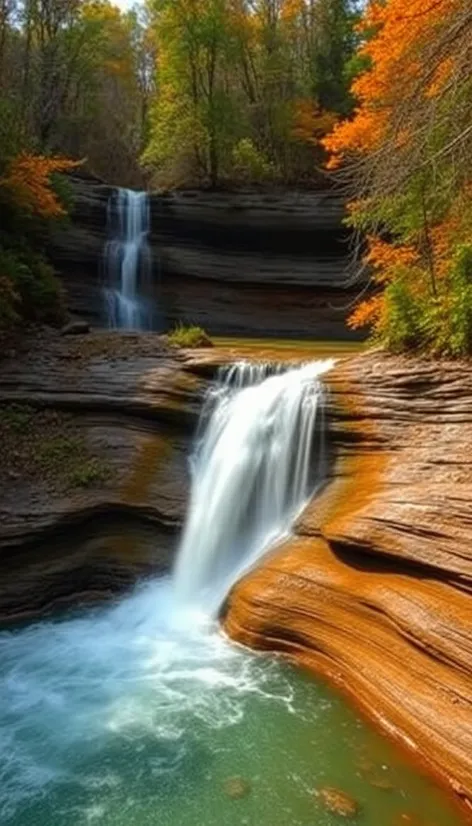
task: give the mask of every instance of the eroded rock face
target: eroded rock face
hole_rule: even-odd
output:
[[[418,759],[445,780],[466,805],[472,808],[472,470],[470,455],[472,436],[472,366],[463,364],[402,359],[371,354],[340,362],[328,376],[331,438],[336,456],[331,481],[322,496],[308,507],[297,525],[296,535],[235,587],[227,603],[226,630],[235,638],[253,646],[282,651],[317,672],[325,674],[391,734],[404,743]]]
[[[156,335],[123,335],[103,333],[81,337],[52,334],[36,338],[23,352],[14,353],[0,364],[0,410],[12,410],[12,423],[20,429],[33,427],[35,410],[57,411],[57,434],[49,420],[47,432],[36,427],[33,439],[20,447],[17,458],[21,469],[16,472],[14,455],[0,469],[0,622],[40,614],[57,604],[102,598],[125,587],[144,574],[169,569],[186,507],[188,487],[188,456],[206,379],[185,368],[183,358]],[[43,458],[54,465],[40,473]],[[75,469],[70,467],[78,450],[80,462]],[[29,467],[24,455],[29,452],[34,455]],[[94,472],[95,468],[107,470],[104,474]]]
[[[159,312],[162,330],[181,320],[199,324],[213,334],[277,335],[294,337],[341,338],[351,335],[344,327],[345,309],[349,295],[354,295],[359,287],[348,287],[347,258],[348,248],[346,231],[342,228],[343,207],[340,197],[328,192],[293,191],[217,193],[186,191],[151,195],[152,232],[150,239],[153,254],[154,286],[152,298]],[[106,238],[106,209],[111,189],[95,179],[70,176],[75,198],[70,225],[57,230],[52,239],[50,253],[64,281],[70,310],[96,324],[104,324],[102,252]]]

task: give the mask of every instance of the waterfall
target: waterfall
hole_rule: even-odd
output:
[[[240,364],[225,369],[210,389],[202,411],[192,462],[192,485],[188,516],[173,577],[151,578],[114,603],[75,614],[50,618],[0,633],[0,821],[11,826],[38,823],[59,826],[100,822],[107,826],[136,822],[174,824],[234,822],[234,809],[215,814],[215,789],[224,777],[244,770],[237,762],[249,742],[254,752],[260,735],[252,729],[261,709],[244,721],[256,699],[294,709],[292,688],[277,666],[232,646],[220,634],[214,618],[230,586],[271,544],[290,532],[293,521],[323,476],[322,429],[323,391],[320,376],[331,364],[325,361],[293,368]],[[307,821],[289,817],[290,822],[311,822],[312,802],[310,794]],[[236,742],[234,760],[229,744]]]
[[[113,329],[141,330],[152,329],[153,323],[153,310],[147,293],[151,284],[152,266],[148,237],[150,229],[150,212],[148,193],[119,188],[114,190],[108,201],[107,214],[107,239],[104,250],[104,264],[105,278],[104,297],[108,326]]]
[[[234,365],[221,373],[204,404],[192,464],[192,481],[189,510],[174,573],[174,588],[179,604],[200,606],[207,614],[217,610],[231,585],[253,564],[268,547],[288,533],[294,520],[323,476],[323,453],[321,418],[323,410],[323,388],[319,376],[332,365],[332,361],[324,360],[289,369],[243,363]]]

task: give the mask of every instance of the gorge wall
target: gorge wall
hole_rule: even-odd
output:
[[[472,372],[470,364],[438,363],[368,354],[340,362],[326,378],[330,388],[329,412],[330,436],[334,458],[331,478],[322,495],[310,504],[298,522],[294,537],[274,552],[234,588],[226,603],[225,628],[233,638],[255,647],[281,651],[337,684],[350,698],[448,784],[472,814],[472,464],[470,454],[472,435]]]
[[[225,628],[232,637],[251,646],[280,651],[335,683],[367,713],[447,783],[472,814],[472,462],[472,371],[469,363],[421,361],[372,353],[341,360],[325,378],[329,387],[328,416],[332,466],[327,486],[300,516],[293,537],[269,555],[231,591],[224,609]],[[145,574],[168,570],[174,555],[188,497],[187,456],[207,383],[219,365],[242,357],[237,348],[182,352],[153,335],[100,334],[70,338],[51,333],[29,343],[23,352],[4,353],[0,369],[0,409],[10,411],[15,437],[6,455],[0,445],[0,622],[42,616],[60,605],[100,600],[130,585]],[[53,447],[69,465],[68,444],[80,437],[93,459],[107,464],[109,475],[85,487],[70,487],[56,474],[36,477],[31,457]],[[266,350],[263,357],[275,360],[276,354]],[[45,416],[53,417],[54,435]],[[301,360],[295,349],[287,358]]]
[[[212,334],[274,335],[291,337],[344,338],[354,335],[343,327],[349,301],[358,293],[359,286],[348,285],[348,235],[342,225],[343,205],[339,196],[329,192],[283,190],[270,192],[256,191],[218,193],[191,190],[151,195],[151,244],[153,256],[154,288],[153,300],[159,309],[162,330],[181,320],[202,325]],[[106,208],[111,189],[96,179],[71,175],[74,203],[70,223],[55,231],[50,248],[50,254],[65,284],[70,310],[98,325],[103,324],[101,257],[106,235]]]

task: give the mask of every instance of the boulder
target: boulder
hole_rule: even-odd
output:
[[[323,806],[327,811],[344,818],[354,818],[358,813],[360,808],[357,802],[350,796],[341,790],[333,787],[323,787],[315,792],[316,797],[320,800]]]

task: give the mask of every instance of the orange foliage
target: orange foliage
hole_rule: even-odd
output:
[[[332,130],[337,118],[336,114],[322,109],[316,102],[311,99],[298,99],[294,105],[292,135],[295,138],[306,143],[318,146],[322,137]]]
[[[443,220],[432,228],[430,233],[436,269],[439,276],[447,275],[450,262],[456,245],[469,240],[470,236],[470,227],[472,223],[472,183],[463,187],[454,200],[448,213]]]
[[[65,212],[51,186],[50,175],[56,172],[63,172],[77,167],[82,163],[62,157],[49,157],[30,154],[22,152],[10,161],[5,176],[0,179],[0,184],[11,193],[16,204],[27,211],[46,218],[62,216]]]
[[[367,326],[375,327],[378,323],[384,308],[384,302],[382,294],[377,294],[359,303],[355,309],[347,319],[347,325],[352,329],[358,329]]]
[[[394,280],[398,272],[407,268],[412,268],[420,264],[420,257],[418,252],[412,245],[400,244],[395,245],[388,243],[376,236],[367,236],[367,251],[363,259],[365,264],[369,265],[372,271],[373,279],[376,284],[383,285]],[[378,293],[359,303],[347,320],[348,326],[353,329],[369,326],[376,330],[380,326],[385,308],[383,293]]]
[[[365,35],[370,35],[360,50],[360,55],[366,58],[370,67],[353,82],[352,90],[358,102],[358,107],[351,119],[338,124],[330,135],[322,142],[331,155],[329,168],[337,167],[345,154],[351,152],[368,153],[379,147],[385,137],[391,112],[407,93],[414,91],[420,69],[421,49],[434,38],[438,25],[460,7],[464,0],[389,0],[385,2],[374,0],[367,8],[362,23],[362,30]],[[439,66],[429,87],[416,93],[431,97],[439,94],[453,71],[453,62],[449,56]],[[402,137],[403,142],[408,137],[406,132]]]
[[[381,283],[390,280],[396,270],[401,267],[410,267],[419,263],[419,255],[417,250],[411,245],[394,245],[386,242],[379,238],[371,235],[368,239],[368,251],[364,258],[365,263],[370,264],[373,268],[376,274],[376,282]]]
[[[303,0],[284,0],[281,9],[281,17],[284,21],[289,23],[293,22],[303,13],[304,9],[304,4]]]

